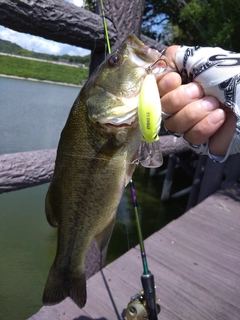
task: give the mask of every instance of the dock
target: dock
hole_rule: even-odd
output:
[[[218,191],[190,210],[145,240],[145,247],[148,259],[149,268],[153,274],[155,279],[157,297],[160,299],[161,311],[158,316],[158,320],[240,320],[240,185],[236,182],[229,187]],[[142,264],[138,245],[107,266],[88,280],[88,299],[85,307],[80,309],[68,298],[58,305],[47,307],[43,307],[34,315],[27,320],[88,320],[92,319],[99,320],[113,320],[125,319],[125,310],[131,297],[141,291],[141,284]]]

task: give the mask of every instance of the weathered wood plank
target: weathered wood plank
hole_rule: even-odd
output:
[[[55,162],[56,154],[56,149],[52,149],[48,150],[42,150],[0,155],[0,193],[9,191],[16,190],[45,183],[50,182],[53,174]]]
[[[186,274],[181,276],[176,270],[171,270],[171,264],[166,267],[167,272],[165,273],[158,267],[159,263],[155,261],[156,265],[151,261],[151,268],[157,273],[158,269],[160,274],[156,279],[156,286],[159,287],[160,293],[159,295],[164,306],[168,306],[168,308],[185,320],[188,319],[199,319],[224,320],[228,319],[226,316],[228,309],[231,310],[232,315],[231,319],[237,320],[239,315],[239,308],[233,307],[223,299],[205,289],[201,282],[195,280],[190,280],[186,269]],[[221,306],[221,312],[218,308],[213,306]]]
[[[209,243],[209,238],[204,237],[202,238],[195,235],[189,235],[189,233],[180,231],[175,226],[169,225],[168,227],[163,229],[161,233],[161,237],[165,236],[171,241],[172,245],[179,243],[184,246],[195,250],[204,257],[215,261],[222,262],[222,257],[219,253],[219,242],[213,243],[212,241],[210,246]],[[239,255],[234,251],[228,246],[221,245],[221,252],[225,259],[224,265],[230,270],[236,274],[240,275],[240,270],[235,266],[239,264]]]
[[[208,239],[209,244],[213,243],[218,245],[220,247],[221,245],[233,250],[236,254],[240,252],[240,247],[235,240],[238,235],[237,230],[229,230],[226,228],[221,228],[216,221],[215,225],[208,223],[210,222],[200,218],[196,215],[193,214],[186,217],[184,215],[182,221],[177,220],[174,227],[179,229],[191,236],[196,236],[196,234],[202,239]],[[221,237],[219,237],[219,233],[221,233]],[[191,213],[197,213],[197,211],[193,212]]]
[[[82,8],[78,7],[71,3],[64,1],[58,1],[50,0],[46,1],[42,0],[33,1],[23,0],[0,0],[0,17],[1,25],[10,28],[19,32],[29,33],[33,35],[44,37],[44,38],[77,46],[92,50],[96,49],[104,51],[105,43],[103,24],[101,16],[95,14]],[[117,38],[117,32],[112,22],[107,21],[108,28],[111,42],[114,43]]]
[[[161,234],[159,242],[159,234],[149,240],[146,245],[146,250],[149,256],[154,256],[159,263],[162,263],[172,269],[176,274],[180,274],[192,281],[197,283],[214,294],[217,289],[217,294],[222,298],[224,298],[226,294],[229,300],[235,306],[239,298],[237,296],[237,289],[235,286],[240,285],[236,280],[240,275],[231,270],[234,269],[239,269],[240,265],[239,263],[235,262],[232,269],[230,269],[225,265],[220,256],[216,259],[212,259],[211,256],[207,257],[199,250],[201,248],[187,247],[177,241],[173,241]],[[226,279],[225,274],[229,274]],[[235,288],[233,292],[233,284]]]
[[[188,279],[187,270],[185,275],[180,274],[171,268],[171,263],[166,265],[154,259],[151,254],[148,254],[148,261],[150,270],[154,273],[158,296],[161,300],[161,305],[165,308],[172,311],[176,315],[185,320],[188,319],[226,319],[214,311],[212,305],[225,305],[225,300],[220,298],[209,292],[200,284],[194,280]],[[130,284],[136,286],[137,281],[140,285],[139,275],[142,273],[141,266],[140,253],[131,252],[132,255],[122,256],[119,265],[114,263],[106,267],[107,269],[111,268],[111,272],[115,273],[115,277],[119,277],[124,274]],[[123,265],[125,269],[120,272],[119,271]],[[206,301],[209,301],[209,304],[205,305]],[[236,312],[240,311],[236,307]],[[162,314],[158,317],[161,318]],[[237,319],[236,317],[231,319]]]
[[[110,20],[117,31],[117,40],[112,47],[112,51],[116,50],[117,48],[125,39],[130,33],[134,33],[139,38],[141,33],[142,17],[144,9],[144,0],[120,1],[104,0],[105,13],[106,17]]]
[[[124,1],[118,1],[104,0],[105,13],[106,21],[110,21],[115,28],[117,36],[114,42],[112,42],[111,48],[111,52],[115,51],[125,39],[129,34],[134,34],[138,37],[140,37],[141,24],[144,7],[144,0],[134,0],[126,2]],[[95,49],[91,52],[90,75],[94,71],[97,66],[105,59],[107,49],[103,47],[101,51],[97,48],[93,48]],[[102,13],[100,2],[96,2],[96,12],[100,17]],[[111,36],[109,32],[110,40]]]
[[[231,230],[238,228],[240,228],[240,224],[239,213],[236,209],[236,205],[238,205],[240,199],[232,199],[226,195],[222,196],[220,192],[214,194],[204,202],[204,205],[201,205],[198,210],[198,215],[205,219],[209,221],[211,220],[213,224],[220,224],[221,226],[229,228]],[[218,219],[219,215],[219,211],[221,214],[221,219]],[[193,212],[196,210],[194,209],[191,211]],[[211,212],[211,214],[208,213]]]
[[[73,320],[77,317],[81,315],[82,316],[86,316],[86,318],[81,318],[81,320],[86,319],[91,319],[87,313],[82,309],[81,311],[74,302],[69,298],[68,298],[62,303],[54,306],[48,307],[42,307],[38,313],[30,317],[29,319],[34,320],[46,320],[55,319],[68,320],[72,319]]]

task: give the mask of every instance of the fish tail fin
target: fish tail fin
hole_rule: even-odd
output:
[[[43,296],[43,305],[53,305],[59,303],[65,299],[65,298],[69,297],[81,308],[85,307],[86,301],[86,278],[84,268],[76,273],[64,273],[60,271],[53,265],[50,271],[44,291]]]

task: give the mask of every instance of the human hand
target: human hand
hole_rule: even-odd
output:
[[[158,81],[158,85],[161,98],[162,108],[163,112],[173,115],[165,120],[165,128],[171,132],[184,134],[184,139],[190,143],[196,145],[200,145],[204,143],[209,139],[209,149],[211,154],[218,156],[224,156],[232,139],[235,130],[236,122],[236,118],[232,111],[214,97],[210,96],[204,96],[204,92],[201,86],[194,82],[182,86],[182,80],[179,74],[175,72],[172,72],[167,74]],[[178,46],[171,46],[165,51],[165,56],[175,63],[175,59]]]

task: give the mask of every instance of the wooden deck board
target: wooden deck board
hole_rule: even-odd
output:
[[[145,240],[145,246],[148,258],[149,268],[154,275],[158,298],[160,298],[161,310],[158,318],[165,320],[240,320],[240,314],[240,188],[235,186],[234,192],[226,191],[221,191],[211,196],[178,219],[172,222],[164,228]],[[107,266],[88,280],[88,300],[86,306],[81,310],[68,298],[57,306],[41,308],[37,314],[29,318],[29,320],[57,319],[66,320],[105,320],[124,319],[124,310],[127,306],[131,296],[141,291],[141,284],[140,277],[142,273],[142,265],[139,248],[130,249],[126,254]]]
[[[220,265],[216,262],[203,256],[197,252],[176,243],[172,244],[166,245],[166,242],[160,242],[165,246],[164,249],[156,245],[151,240],[146,246],[147,253],[151,255],[152,252],[158,252],[159,256],[155,258],[160,262],[164,263],[165,265],[173,270],[177,273],[187,277],[191,280],[199,283],[211,292],[218,288],[219,294],[222,292],[222,296],[228,293],[228,298],[232,297],[233,301],[236,297],[237,291],[233,292],[234,284],[237,285],[236,280],[239,275],[233,272],[224,266]],[[171,251],[168,249],[171,245]],[[227,278],[224,276],[228,274]],[[214,273],[211,271],[214,270]]]
[[[232,272],[238,274],[240,277],[240,269],[239,264],[240,264],[238,251],[232,249],[231,251],[227,245],[221,243],[221,254],[219,254],[220,246],[217,241],[214,244],[213,240],[210,244],[208,238],[202,238],[187,234],[181,231],[176,228],[173,228],[173,226],[169,226],[169,228],[163,229],[161,235],[167,237],[171,240],[173,244],[179,243],[184,246],[188,247],[197,252],[204,257],[208,259],[213,260],[217,262],[221,265],[224,256],[225,261],[223,265],[227,268]]]
[[[207,246],[216,245],[220,250],[221,246],[227,250],[231,251],[235,254],[240,254],[240,249],[238,241],[239,239],[239,234],[238,230],[234,230],[228,229],[228,231],[226,227],[221,227],[216,221],[216,225],[205,220],[203,221],[199,218],[195,218],[190,216],[198,211],[192,211],[187,214],[184,214],[181,218],[182,220],[179,219],[170,224],[172,231],[172,233],[175,233],[175,230],[183,233],[190,237],[193,237],[199,240],[196,241],[205,241]],[[218,220],[222,219],[220,215]]]
[[[216,224],[230,228],[236,228],[236,227],[240,228],[240,225],[239,212],[236,211],[236,203],[237,202],[232,199],[231,200],[227,197],[223,197],[220,193],[218,193],[214,194],[205,200],[204,205],[204,206],[199,205],[194,208],[190,210],[190,212],[194,212],[196,208],[197,210],[197,215],[203,217],[209,221],[212,220],[214,224]],[[218,218],[220,213],[221,217],[220,221]],[[210,210],[211,214],[208,214]]]

